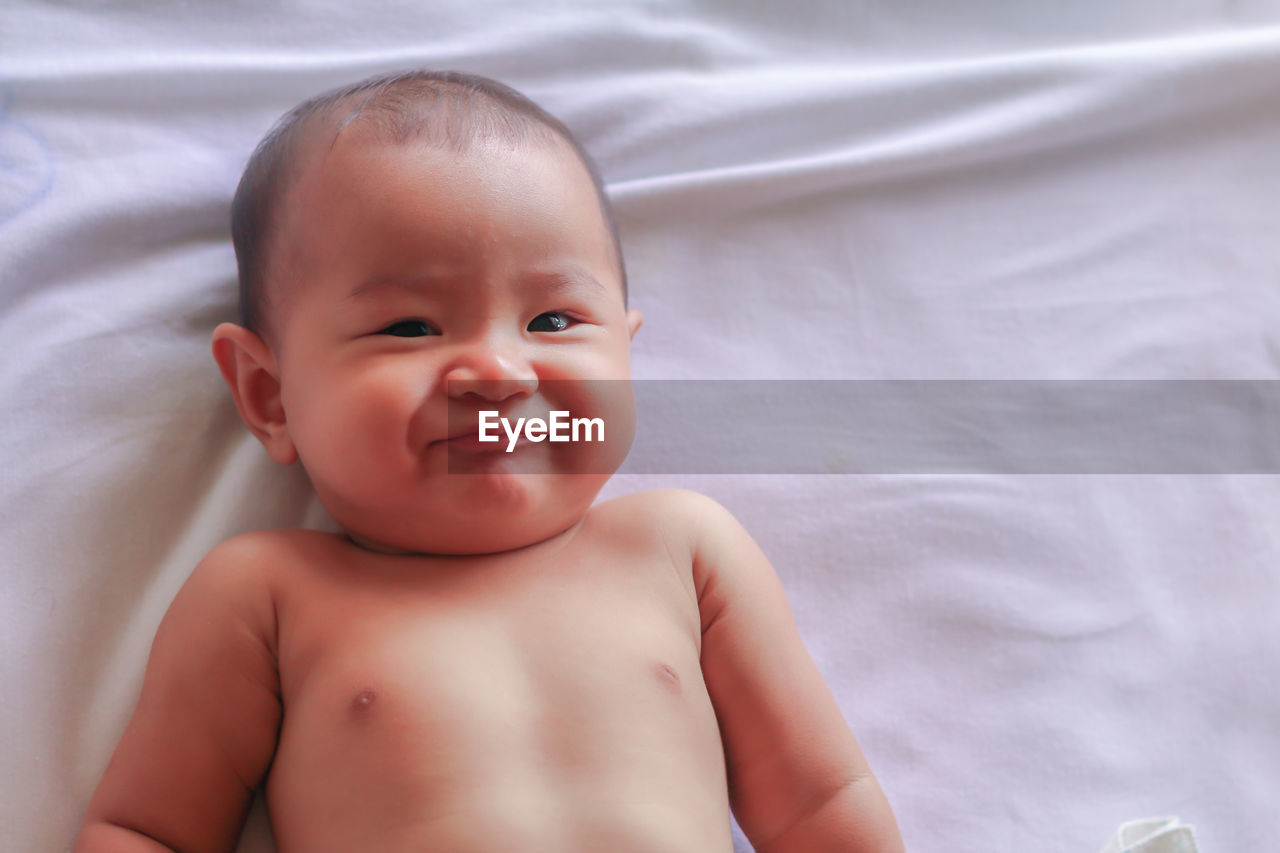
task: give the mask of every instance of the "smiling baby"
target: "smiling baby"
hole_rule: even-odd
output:
[[[89,805],[75,851],[232,851],[256,789],[263,787],[279,851],[365,851],[731,853],[730,808],[757,851],[899,851],[902,846],[891,809],[797,631],[779,579],[756,544],[720,505],[693,492],[659,489],[592,504],[627,450],[636,424],[628,358],[642,316],[630,308],[618,236],[598,172],[565,126],[509,87],[469,74],[417,71],[383,76],[309,100],[284,117],[254,152],[235,196],[232,224],[240,276],[241,323],[217,326],[212,351],[243,420],[276,462],[301,465],[341,533],[269,529],[236,536],[210,550],[178,593],[155,637],[136,709]],[[557,412],[599,419],[607,441],[480,440],[483,419],[545,419]]]

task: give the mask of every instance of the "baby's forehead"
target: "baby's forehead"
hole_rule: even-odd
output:
[[[347,210],[382,219],[371,207],[395,184],[381,180],[404,181],[403,165],[419,157],[429,161],[433,170],[443,162],[445,180],[464,174],[485,183],[491,169],[509,173],[513,169],[524,171],[523,160],[527,160],[532,168],[546,169],[549,161],[561,170],[553,180],[556,189],[546,188],[547,194],[564,199],[561,189],[569,182],[577,183],[582,192],[595,196],[591,173],[569,145],[562,141],[529,141],[517,147],[476,141],[464,151],[442,151],[416,140],[402,143],[362,133],[339,141],[333,148],[321,133],[311,140],[312,150],[301,153],[300,173],[286,203],[286,239],[290,250],[310,256],[317,245],[313,238],[323,234],[333,215],[324,213],[332,205],[346,207],[354,191],[362,201]],[[610,224],[602,208],[599,223],[607,240],[612,243]],[[375,156],[365,156],[374,148]],[[365,194],[366,187],[375,187]]]
[[[403,113],[388,119],[386,112],[357,111],[345,114],[340,105],[313,117],[302,125],[298,144],[294,146],[295,162],[302,173],[330,162],[332,153],[339,148],[376,148],[400,152],[408,156],[423,150],[451,154],[459,161],[482,161],[487,156],[526,156],[532,159],[553,151],[575,167],[590,172],[571,142],[550,126],[506,106],[480,99],[461,105],[454,103],[444,109],[438,104],[430,112],[416,111],[408,104]]]
[[[450,177],[473,176],[482,181],[494,170],[511,168],[513,158],[519,165],[523,160],[542,170],[550,162],[558,171],[560,186],[580,182],[594,194],[598,192],[592,171],[568,142],[555,136],[513,143],[503,140],[472,139],[465,147],[443,149],[428,140],[396,140],[362,129],[353,131],[349,128],[336,137],[330,132],[316,132],[298,148],[282,203],[282,220],[289,232],[304,233],[316,205],[346,197],[352,187],[359,187],[371,179],[397,176],[406,163],[418,159],[430,161],[435,168],[443,161],[446,165],[441,175]],[[601,207],[608,229],[612,228],[607,212]]]
[[[279,233],[281,273],[302,261],[302,254],[309,254],[308,245],[319,223],[314,180],[328,175],[341,184],[360,178],[349,171],[358,168],[364,176],[384,162],[389,171],[399,155],[405,157],[422,156],[424,150],[456,158],[460,167],[484,171],[486,158],[503,158],[509,168],[512,156],[546,163],[549,152],[561,169],[576,172],[596,196],[603,227],[614,256],[613,260],[625,304],[627,288],[617,233],[603,188],[592,166],[584,160],[576,145],[548,126],[532,123],[530,132],[520,134],[490,133],[482,127],[472,132],[449,135],[438,130],[408,134],[387,125],[340,109],[316,116],[305,123],[291,151],[290,178],[280,201]],[[375,149],[379,151],[379,157],[343,156]],[[391,152],[392,158],[382,158],[383,152]]]

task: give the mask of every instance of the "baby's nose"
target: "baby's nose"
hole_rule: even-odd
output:
[[[444,376],[448,397],[459,398],[468,394],[474,394],[486,400],[497,402],[518,394],[531,395],[538,387],[537,374],[518,343],[485,339],[473,343],[462,348]]]

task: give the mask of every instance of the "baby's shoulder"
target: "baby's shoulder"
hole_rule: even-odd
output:
[[[293,545],[287,531],[262,530],[236,535],[213,546],[192,569],[170,606],[160,631],[178,639],[173,641],[175,647],[182,648],[206,626],[220,626],[222,630],[240,631],[247,626],[250,630],[246,636],[259,636],[267,647],[273,647],[275,634],[276,602],[280,587],[280,569],[291,562],[287,556]]]
[[[707,502],[714,503],[713,499],[695,491],[679,488],[659,488],[625,494],[596,504],[592,511],[620,514],[640,513],[645,515],[675,513],[689,510]]]
[[[336,537],[332,534],[312,530],[280,528],[250,531],[238,534],[215,545],[202,560],[196,570],[218,575],[224,582],[248,585],[256,583],[269,585],[283,581],[291,571],[323,554],[334,550]]]
[[[607,521],[613,526],[637,528],[661,532],[668,536],[682,534],[691,540],[700,534],[732,521],[732,517],[725,508],[712,498],[692,490],[677,488],[661,488],[628,494],[599,503],[591,510],[599,519]]]
[[[209,555],[216,560],[237,564],[270,562],[297,548],[300,542],[316,532],[297,529],[264,529],[244,532],[233,536],[220,542],[210,550]]]

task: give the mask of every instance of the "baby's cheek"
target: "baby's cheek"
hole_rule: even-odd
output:
[[[300,453],[308,453],[329,465],[340,464],[344,467],[372,463],[369,454],[370,448],[384,447],[389,438],[391,411],[385,395],[365,393],[350,393],[355,390],[332,387],[318,394],[305,405],[305,447],[299,447]]]
[[[342,408],[342,413],[346,418],[363,424],[365,429],[388,428],[405,420],[420,404],[424,377],[416,377],[410,371],[382,369],[365,376],[358,382],[339,391],[334,402]]]

